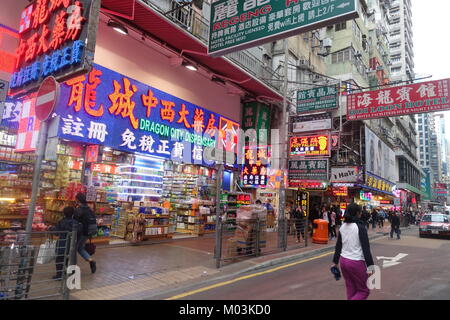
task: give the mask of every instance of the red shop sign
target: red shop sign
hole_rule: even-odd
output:
[[[433,81],[418,83],[410,85],[395,87],[349,95],[347,101],[347,116],[349,120],[371,119],[421,113],[432,112],[450,109],[450,100],[449,95],[450,83],[450,79]]]

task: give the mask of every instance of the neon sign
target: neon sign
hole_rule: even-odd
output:
[[[56,111],[60,118],[60,124],[58,134],[61,138],[85,143],[102,145],[126,152],[136,152],[170,159],[179,162],[209,165],[213,165],[214,161],[207,159],[205,148],[210,147],[231,150],[237,150],[237,131],[240,125],[220,115],[154,88],[98,65],[94,64],[93,69],[87,74],[68,80],[61,85],[60,99]]]
[[[360,193],[360,199],[364,201],[371,201],[373,199],[372,194],[373,193],[368,192],[370,193],[366,193],[362,191]]]
[[[100,1],[96,0],[36,0],[22,12],[20,24],[20,42],[16,52],[15,71],[12,76],[10,86],[13,95],[23,91],[29,91],[37,87],[42,79],[48,76],[54,76],[60,81],[84,72],[91,66],[95,45],[96,32],[88,32],[89,24],[94,24],[92,29],[96,31]]]
[[[247,148],[245,151],[245,162],[242,171],[242,181],[244,187],[259,186],[266,186],[268,181],[268,173],[269,153],[267,147],[262,147],[260,148]]]
[[[295,157],[296,156],[304,157],[319,156],[330,156],[330,137],[327,135],[313,135],[315,136],[310,136],[290,137],[290,155]]]

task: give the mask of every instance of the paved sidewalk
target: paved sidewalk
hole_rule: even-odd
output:
[[[308,247],[257,257],[250,258],[233,263],[228,263],[219,269],[215,268],[214,251],[214,236],[209,236],[190,239],[174,240],[169,242],[135,246],[105,247],[98,247],[95,256],[97,263],[97,271],[94,275],[90,273],[89,265],[79,257],[78,264],[82,271],[82,289],[71,292],[71,299],[94,300],[121,299],[142,299],[158,293],[178,287],[236,273],[243,272],[270,265],[278,264],[297,259],[301,255],[309,252],[314,253],[331,250],[335,245],[335,240],[329,241],[328,245],[313,244],[309,238]],[[379,235],[370,228],[368,233],[371,237]],[[384,234],[388,232],[389,227],[385,226]],[[294,240],[290,239],[290,243]]]

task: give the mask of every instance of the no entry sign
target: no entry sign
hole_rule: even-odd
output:
[[[42,83],[37,93],[36,100],[36,109],[35,113],[37,118],[41,121],[47,120],[53,111],[59,96],[59,84],[54,77],[47,77]]]

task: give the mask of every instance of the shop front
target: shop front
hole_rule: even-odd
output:
[[[398,198],[398,192],[394,183],[373,174],[366,172],[366,180],[365,184],[360,184],[359,193],[355,199],[356,203],[369,209],[374,209],[392,210],[397,209],[396,205],[396,198]]]

